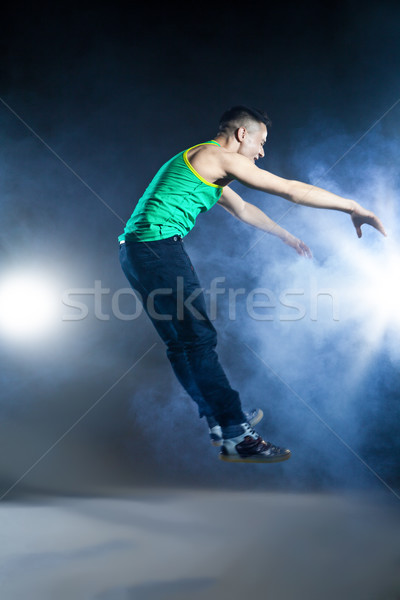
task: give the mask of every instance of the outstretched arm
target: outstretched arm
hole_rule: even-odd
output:
[[[228,176],[236,179],[248,187],[279,196],[297,204],[311,207],[338,210],[349,214],[356,229],[358,237],[362,237],[361,226],[366,223],[386,235],[384,228],[378,217],[353,200],[346,199],[320,188],[298,181],[287,180],[259,168],[251,161],[242,155],[227,152],[222,155],[225,170]]]
[[[226,186],[222,195],[218,202],[222,206],[231,214],[243,222],[264,231],[276,236],[286,244],[295,249],[298,254],[311,258],[312,256],[311,252],[307,245],[284,229],[271,219],[261,210],[257,207],[245,201],[235,192],[230,188]]]

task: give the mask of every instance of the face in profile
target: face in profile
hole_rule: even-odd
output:
[[[264,123],[251,123],[248,128],[244,127],[241,127],[239,133],[241,144],[239,151],[239,153],[245,156],[254,162],[264,156],[264,150],[263,148],[267,138],[267,128]]]

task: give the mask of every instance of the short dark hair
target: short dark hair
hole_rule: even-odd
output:
[[[242,105],[231,107],[231,108],[224,112],[219,121],[219,133],[231,134],[239,127],[249,121],[263,123],[268,127],[272,124],[266,113],[257,109],[247,107]]]

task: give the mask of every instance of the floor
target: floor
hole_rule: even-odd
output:
[[[342,495],[233,492],[205,490],[132,490],[106,497],[29,497],[0,503],[0,526],[2,541],[0,548],[0,596],[2,600],[166,600],[240,600],[253,597],[275,600],[400,600],[400,503],[394,498],[372,498],[367,495]]]

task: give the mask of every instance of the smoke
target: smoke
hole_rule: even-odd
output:
[[[266,52],[254,57],[253,22],[236,58],[221,51],[220,32],[211,28],[190,52],[185,51],[193,41],[189,30],[173,36],[160,15],[145,22],[100,9],[95,20],[93,10],[44,19],[39,11],[16,13],[0,92],[12,111],[1,103],[1,210],[0,268],[36,269],[53,275],[60,299],[60,314],[70,316],[80,311],[62,303],[64,295],[86,304],[89,313],[80,320],[63,320],[60,332],[43,343],[12,345],[1,339],[3,439],[7,439],[7,477],[17,476],[106,393],[77,429],[69,449],[89,452],[96,434],[104,445],[96,472],[107,481],[107,451],[111,444],[123,462],[131,461],[132,476],[180,484],[296,488],[359,484],[381,485],[343,443],[347,444],[389,482],[396,479],[399,452],[395,424],[398,413],[397,368],[399,359],[397,299],[398,229],[398,106],[355,145],[358,139],[394,102],[390,70],[389,60],[382,71],[376,46],[364,47],[365,64],[358,74],[347,64],[342,85],[333,95],[330,87],[338,80],[334,65],[346,63],[334,43],[330,70],[326,68],[328,54],[312,48],[300,37],[309,16],[294,12],[287,39],[287,15],[277,20],[286,29],[268,40]],[[118,262],[117,237],[154,171],[172,155],[215,134],[215,123],[226,106],[242,102],[266,108],[274,121],[262,166],[283,177],[304,180],[357,200],[380,216],[390,236],[386,239],[364,228],[364,238],[357,240],[348,215],[293,206],[286,201],[234,185],[247,201],[253,202],[310,246],[315,259],[306,262],[275,238],[246,227],[217,206],[202,216],[184,242],[206,291],[218,277],[227,291],[217,297],[215,324],[219,335],[218,353],[233,387],[239,391],[245,407],[261,406],[266,416],[258,428],[264,437],[293,449],[293,460],[272,470],[248,465],[234,469],[219,463],[208,441],[206,424],[196,418],[196,409],[173,376],[162,345],[145,314],[133,320],[118,319],[113,308],[116,293],[127,285]],[[367,9],[357,23],[356,31],[337,13],[338,22],[355,47],[362,47],[363,35],[376,36],[376,9]],[[120,296],[118,310],[129,315],[135,311],[135,300],[127,294]],[[84,480],[90,467],[77,466],[77,484]],[[48,481],[66,479],[49,466]],[[386,28],[393,36],[394,15],[386,20]],[[325,33],[313,24],[310,40]],[[199,74],[198,63],[207,64],[205,80]],[[30,425],[33,439],[28,443],[24,433]],[[376,89],[374,74],[378,72],[382,86]],[[274,67],[266,56],[281,57]],[[105,292],[95,297],[96,281]],[[17,446],[21,458],[12,463]],[[293,56],[300,53],[294,70]]]
[[[329,136],[330,123],[318,123],[319,130],[327,133],[327,140],[313,143],[312,131],[308,131],[308,142],[314,150],[301,159],[303,179],[346,197],[352,197],[380,216],[388,232],[388,239],[364,225],[362,239],[358,239],[347,214],[296,206],[244,190],[244,195],[274,217],[281,225],[306,242],[315,253],[312,261],[300,258],[292,251],[270,236],[248,231],[242,224],[230,224],[224,214],[215,225],[208,218],[205,236],[217,241],[210,258],[201,253],[201,236],[193,249],[205,277],[223,276],[233,288],[244,287],[246,291],[234,321],[225,319],[232,307],[226,297],[223,309],[224,316],[219,328],[222,345],[229,344],[230,350],[222,347],[221,355],[245,401],[260,405],[268,417],[257,429],[278,444],[292,443],[301,457],[303,483],[328,484],[362,480],[369,485],[381,485],[372,472],[367,470],[361,459],[379,474],[387,476],[387,484],[397,473],[391,469],[400,456],[395,424],[398,417],[397,373],[400,357],[399,345],[400,325],[398,306],[400,287],[400,248],[398,242],[399,222],[396,203],[399,181],[392,162],[399,150],[397,143],[376,131],[362,142],[331,171],[328,159],[335,163],[335,148],[351,148],[351,136]],[[250,313],[245,299],[257,289],[265,304]],[[300,158],[296,154],[289,159],[296,171]],[[221,234],[229,225],[230,236]]]
[[[25,141],[26,157],[22,168],[16,157],[9,161],[8,180],[18,182],[17,194],[25,217],[17,220],[12,197],[16,190],[9,185],[3,196],[14,245],[10,237],[3,245],[16,266],[27,263],[57,270],[60,292],[85,303],[89,312],[82,320],[63,322],[63,330],[39,352],[21,348],[17,352],[4,348],[5,361],[3,414],[12,415],[18,432],[17,415],[23,410],[51,426],[52,418],[60,421],[57,431],[60,435],[157,341],[158,345],[119,385],[116,401],[105,400],[103,411],[91,415],[87,423],[89,432],[98,431],[117,447],[122,461],[129,459],[137,478],[178,484],[299,488],[349,485],[378,486],[380,481],[361,463],[360,457],[390,484],[395,476],[399,451],[394,426],[398,412],[396,370],[399,362],[398,271],[400,253],[397,243],[399,223],[396,200],[399,185],[398,176],[392,164],[399,145],[377,128],[331,170],[332,166],[353,143],[353,138],[327,121],[319,122],[314,131],[308,126],[297,137],[307,142],[287,156],[287,166],[299,178],[360,202],[380,216],[388,232],[388,239],[364,226],[362,239],[358,240],[348,215],[303,207],[235,185],[236,190],[309,245],[315,255],[311,261],[301,258],[275,238],[245,226],[217,206],[199,217],[197,225],[184,242],[202,282],[219,337],[217,351],[233,387],[239,391],[245,408],[262,407],[266,418],[257,428],[266,439],[292,448],[294,459],[259,478],[260,467],[248,465],[234,474],[216,460],[216,450],[209,446],[206,423],[197,419],[196,408],[174,378],[162,344],[144,313],[132,320],[117,319],[112,298],[127,285],[118,263],[116,237],[122,229],[117,218],[52,157],[33,150],[33,141]],[[122,315],[135,314],[135,300],[127,293],[119,296],[118,309]],[[107,188],[107,175],[96,178],[96,189],[102,190]],[[61,306],[63,316],[75,315],[74,309]],[[275,160],[266,158],[263,167],[273,170]],[[48,411],[55,398],[61,412]],[[32,203],[41,206],[40,216],[30,208]],[[213,297],[213,283],[224,292]],[[68,144],[63,138],[63,156],[68,155]],[[95,296],[96,280],[104,292]],[[78,163],[77,172],[84,173],[84,163]],[[44,172],[51,173],[44,185]],[[136,457],[146,453],[144,462]],[[322,141],[320,131],[328,132]]]
[[[400,324],[398,309],[400,267],[400,250],[397,240],[399,223],[396,202],[399,181],[391,166],[391,159],[398,149],[392,141],[374,131],[366,147],[356,148],[331,172],[329,162],[315,158],[327,156],[335,163],[335,147],[351,148],[352,138],[344,134],[314,145],[307,162],[302,158],[303,180],[315,183],[342,196],[354,198],[380,216],[388,232],[387,238],[367,226],[363,226],[363,237],[359,239],[347,214],[291,205],[285,201],[247,190],[239,185],[234,187],[249,201],[254,202],[312,248],[315,256],[311,261],[301,258],[275,238],[250,229],[217,207],[199,217],[197,225],[184,242],[200,277],[219,336],[218,353],[233,387],[239,391],[245,408],[261,406],[266,418],[256,427],[267,440],[292,447],[294,459],[260,481],[259,467],[246,465],[246,471],[235,471],[235,486],[287,486],[291,488],[350,486],[375,487],[396,485],[396,466],[400,452],[395,425],[398,416],[397,371],[400,358],[399,344]],[[204,483],[230,485],[231,472],[214,464],[210,474],[211,450],[204,447],[204,433],[195,419],[195,411],[188,408],[189,399],[173,380],[167,404],[158,384],[132,397],[135,425],[151,439],[156,463],[163,473],[181,482],[198,475]],[[203,444],[200,456],[191,449],[196,439]],[[288,159],[296,171],[299,158],[295,155]],[[319,123],[321,130],[329,131],[330,123]]]

